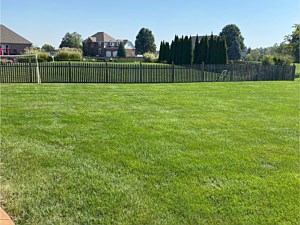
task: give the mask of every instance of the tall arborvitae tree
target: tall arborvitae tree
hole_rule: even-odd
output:
[[[191,35],[188,39],[187,43],[186,56],[186,63],[187,65],[191,65],[193,62],[193,49],[192,42],[192,38]]]
[[[175,42],[174,39],[171,43],[170,50],[170,57],[168,63],[170,64],[174,62],[175,47]]]
[[[160,43],[159,56],[158,61],[161,62],[162,62],[163,56],[163,52],[164,48],[163,50],[164,46],[164,41],[161,41]]]
[[[219,51],[218,47],[219,47],[218,41],[219,40],[213,37],[213,41],[212,44],[213,42],[212,53],[211,60],[211,64],[218,64],[218,59]]]
[[[175,64],[178,64],[179,60],[180,48],[179,43],[180,45],[179,41],[180,42],[178,37],[176,34],[174,41],[174,56],[173,60]]]
[[[228,56],[227,51],[228,53],[227,49],[226,40],[225,38],[221,38],[221,45],[220,43],[221,47],[221,55],[220,64],[227,64],[228,62]]]
[[[201,39],[200,54],[200,63],[205,62],[203,63],[207,64],[207,60],[208,48],[208,39],[207,35]]]
[[[211,64],[212,60],[214,44],[214,40],[213,40],[214,38],[212,33],[208,42],[208,47],[207,60],[207,64]]]
[[[170,55],[171,51],[170,50],[170,46],[168,42],[166,42],[165,45],[165,55],[164,62],[165,60],[168,64],[170,60]]]
[[[179,40],[179,52],[178,57],[179,59],[178,64],[184,64],[185,52],[185,48],[184,37],[182,36]]]
[[[216,48],[217,50],[215,56],[215,63],[218,64],[222,64],[222,53],[223,55],[222,50],[222,45],[221,41],[222,41],[220,36],[218,36],[217,41]]]
[[[199,53],[200,55],[199,46],[200,48],[198,33],[195,40],[194,53],[193,65],[194,64],[199,64]]]
[[[182,60],[182,64],[186,65],[188,60],[187,55],[188,57],[188,36],[185,36],[183,40],[183,44],[182,48],[183,48]]]

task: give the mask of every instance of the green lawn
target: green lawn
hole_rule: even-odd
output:
[[[300,83],[298,78],[295,82],[251,82],[168,84],[1,84],[1,162],[0,166],[1,186],[0,202],[17,224],[195,224],[298,224],[300,219],[299,124],[299,95]]]

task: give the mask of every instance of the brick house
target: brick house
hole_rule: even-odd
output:
[[[116,57],[117,55],[118,48],[120,43],[123,42],[125,49],[127,58],[128,57],[134,57],[135,55],[135,48],[133,44],[129,40],[123,39],[115,39],[109,35],[104,32],[99,32],[89,37],[82,42],[83,46],[83,54],[86,56],[94,56],[98,55],[101,57]]]
[[[2,49],[5,56],[8,52],[11,55],[17,55],[22,54],[25,50],[26,48],[30,48],[32,45],[32,43],[18,34],[11,30],[5,26],[1,24],[0,25],[0,44],[2,48]]]

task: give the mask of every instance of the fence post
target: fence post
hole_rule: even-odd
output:
[[[139,71],[140,83],[142,83],[142,62],[140,62]]]
[[[108,83],[108,63],[106,60],[106,66],[105,79],[106,83]]]
[[[69,74],[69,79],[68,80],[70,84],[72,82],[71,75],[71,63],[69,60],[68,65],[68,69],[69,73],[68,76]]]
[[[200,81],[204,82],[204,62],[203,60],[201,67],[201,74]]]
[[[172,60],[172,83],[174,83],[175,79],[175,72],[174,63]]]

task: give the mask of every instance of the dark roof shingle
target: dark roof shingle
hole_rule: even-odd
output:
[[[1,24],[0,25],[0,43],[11,44],[32,44],[32,43],[18,34]]]

